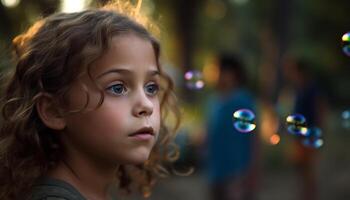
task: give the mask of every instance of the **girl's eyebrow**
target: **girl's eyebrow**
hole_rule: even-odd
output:
[[[96,79],[102,78],[101,77],[111,73],[116,73],[123,74],[129,76],[133,74],[134,72],[130,70],[126,69],[122,69],[118,68],[120,69],[113,68],[115,69],[106,70],[108,71],[104,72],[96,77]],[[160,75],[160,74],[159,70],[149,70],[147,73],[148,76],[153,76]]]

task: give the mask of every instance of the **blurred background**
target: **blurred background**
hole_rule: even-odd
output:
[[[162,61],[164,68],[174,79],[182,113],[182,123],[176,141],[180,147],[181,156],[176,164],[180,171],[189,167],[194,167],[194,172],[188,176],[173,176],[161,180],[156,186],[150,199],[191,200],[257,199],[262,200],[327,199],[350,200],[350,159],[348,146],[350,142],[350,49],[349,36],[345,34],[350,31],[350,4],[348,0],[208,0],[143,0],[141,11],[152,17],[161,32],[160,38],[163,50]],[[11,55],[11,42],[14,37],[25,30],[35,21],[57,11],[74,12],[109,1],[101,0],[0,0],[0,71],[12,68]],[[308,138],[300,134],[304,125],[323,136]],[[303,118],[298,117],[297,112],[305,117],[307,123],[303,124]],[[138,195],[124,199],[142,199]],[[294,132],[288,128],[294,126]]]

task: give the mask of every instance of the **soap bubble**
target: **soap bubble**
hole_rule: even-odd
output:
[[[252,131],[256,128],[255,119],[255,115],[251,110],[247,109],[239,109],[233,113],[233,125],[236,130],[242,133],[248,133]]]
[[[286,119],[287,129],[290,134],[294,135],[298,135],[307,136],[308,134],[308,129],[306,124],[306,120],[304,116],[300,114],[291,114],[293,115],[289,115]]]
[[[205,84],[203,80],[203,77],[201,72],[196,70],[190,70],[192,71],[187,71],[184,76],[186,83],[187,88],[193,90],[199,90],[203,88]]]
[[[342,37],[342,47],[343,45],[342,49],[344,54],[348,56],[350,56],[350,32],[345,33]]]
[[[320,128],[316,127],[312,127],[308,129],[308,135],[304,137],[303,137],[301,141],[304,146],[317,149],[323,146],[324,142],[324,140],[322,138],[322,130]]]

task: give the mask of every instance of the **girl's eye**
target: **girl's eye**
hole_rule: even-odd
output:
[[[153,96],[157,94],[159,90],[159,88],[158,84],[152,83],[147,85],[146,86],[145,88],[147,95]]]
[[[119,83],[117,84],[112,85],[106,89],[113,94],[118,95],[122,95],[126,93],[127,91],[126,86],[125,88],[124,84]]]

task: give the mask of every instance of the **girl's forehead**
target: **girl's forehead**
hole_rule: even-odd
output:
[[[152,44],[150,40],[146,38],[141,36],[136,33],[131,32],[127,32],[119,35],[112,36],[112,39],[110,40],[109,49],[110,50],[114,48],[129,48],[133,46],[142,44],[145,45],[152,47]]]
[[[153,71],[158,70],[157,59],[151,41],[131,33],[129,34],[125,34],[113,37],[110,42],[108,50],[94,63],[92,71],[95,76],[98,76],[106,71],[113,69],[125,69],[129,71]]]

